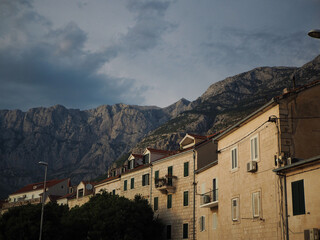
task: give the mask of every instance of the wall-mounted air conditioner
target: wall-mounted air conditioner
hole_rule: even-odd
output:
[[[319,229],[317,228],[311,228],[313,229],[308,229],[304,230],[304,239],[307,240],[319,240]]]
[[[202,198],[202,203],[205,204],[209,203],[210,201],[210,196],[206,195],[201,196]]]
[[[257,162],[255,161],[251,161],[247,163],[247,172],[256,172],[257,170]]]

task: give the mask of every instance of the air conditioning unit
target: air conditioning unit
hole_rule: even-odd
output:
[[[256,172],[257,170],[257,162],[255,161],[251,161],[247,163],[247,172]]]
[[[319,240],[319,229],[317,228],[311,228],[313,229],[308,229],[304,230],[304,239],[307,240]]]
[[[202,198],[202,203],[205,204],[209,203],[210,201],[210,196],[206,195],[203,195]]]

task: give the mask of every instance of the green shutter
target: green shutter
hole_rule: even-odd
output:
[[[185,162],[184,165],[184,177],[190,176],[189,175],[189,162]]]
[[[185,191],[184,194],[183,200],[183,204],[184,206],[188,206],[188,200],[189,202],[188,195],[188,191]]]
[[[170,194],[171,195],[167,195],[167,206],[168,210],[170,208],[172,208],[172,195]]]
[[[154,211],[158,210],[158,197],[154,197]]]
[[[169,168],[168,166],[168,186],[172,186],[172,182],[173,168],[171,165]]]
[[[188,237],[188,224],[183,224],[183,239],[189,238]]]
[[[145,186],[145,175],[142,175],[142,186]]]
[[[124,191],[128,190],[127,189],[127,180],[124,180]]]
[[[131,178],[131,189],[134,189],[134,178]]]
[[[292,193],[292,201],[293,211],[293,215],[298,215],[305,214],[305,207],[304,188],[304,182],[303,180],[299,180],[291,183]]]

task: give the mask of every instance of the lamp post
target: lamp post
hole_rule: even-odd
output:
[[[308,34],[310,37],[316,38],[320,39],[320,29],[313,29],[309,31]]]
[[[44,203],[46,187],[46,181],[47,171],[48,163],[41,161],[38,164],[45,166],[44,184],[43,188],[42,205],[41,216],[40,225],[40,229],[39,240],[43,239],[42,238],[42,233],[43,219],[44,207]]]

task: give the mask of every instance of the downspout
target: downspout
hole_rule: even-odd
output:
[[[195,156],[196,158],[195,154],[196,152],[194,148],[193,153],[193,240],[197,239],[196,238],[195,229],[196,231],[195,227],[195,223],[196,219],[195,221],[196,214],[195,210],[196,204],[195,202],[196,198],[196,189],[195,172]]]
[[[150,206],[154,206],[152,204],[152,186],[154,181],[153,180],[153,167],[151,163],[150,166],[151,171],[150,176]]]
[[[285,201],[285,213],[286,229],[286,237],[287,239],[285,240],[289,240],[289,233],[288,218],[288,212],[287,197],[287,186],[286,175],[283,175],[284,179],[284,185]]]

